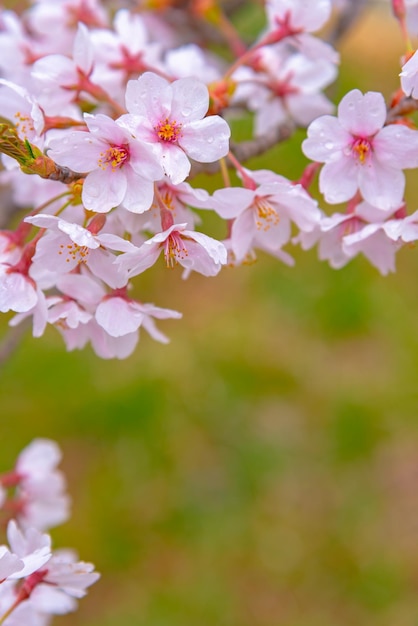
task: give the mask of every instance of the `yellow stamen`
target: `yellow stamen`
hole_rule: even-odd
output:
[[[271,226],[275,226],[279,223],[280,219],[276,209],[270,204],[266,198],[262,197],[256,197],[254,201],[254,205],[257,212],[256,223],[257,229],[267,231]]]
[[[129,152],[125,147],[121,146],[111,146],[105,151],[100,153],[100,157],[98,161],[99,167],[104,170],[110,165],[113,171],[118,168],[122,166],[129,157]]]
[[[362,165],[365,161],[371,149],[370,142],[366,139],[357,139],[352,147],[353,152],[357,153],[358,159]]]
[[[175,121],[171,121],[167,118],[164,120],[160,121],[158,125],[154,127],[160,140],[167,142],[173,142],[177,140],[180,135],[182,126]]]

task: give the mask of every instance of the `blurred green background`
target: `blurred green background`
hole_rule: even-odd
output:
[[[136,353],[126,361],[101,361],[88,351],[66,354],[59,336],[51,329],[41,341],[27,335],[0,371],[0,472],[11,467],[20,449],[38,435],[55,439],[64,451],[63,465],[73,500],[72,520],[52,532],[56,546],[76,546],[82,559],[94,562],[103,576],[81,603],[78,613],[53,620],[57,626],[417,626],[418,620],[418,256],[409,248],[398,253],[397,274],[384,278],[361,257],[337,272],[317,260],[315,251],[296,253],[296,268],[289,268],[263,255],[250,267],[224,270],[215,280],[196,276],[182,282],[179,271],[166,271],[160,266],[140,279],[139,288],[144,300],[183,311],[184,320],[159,324],[172,340],[164,347],[143,335]],[[403,43],[387,8],[366,11],[363,22],[342,44],[342,75],[332,93],[337,102],[348,89],[381,90],[387,97],[396,86]],[[299,150],[303,132],[290,145],[282,146],[252,163],[297,178],[306,163]],[[416,210],[416,171],[409,178],[410,211]],[[6,318],[1,319],[0,336],[6,337]]]

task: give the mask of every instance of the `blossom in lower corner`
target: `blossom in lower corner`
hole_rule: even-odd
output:
[[[69,515],[69,496],[65,493],[66,487],[65,478],[57,466],[61,459],[61,451],[56,443],[48,439],[39,438],[32,441],[19,455],[14,468],[11,472],[0,476],[0,483],[6,491],[4,498],[7,506],[23,529],[33,527],[42,530],[46,530],[67,520]],[[7,488],[14,487],[14,494],[9,497]]]
[[[86,589],[98,580],[99,576],[91,563],[77,561],[75,554],[70,550],[51,551],[51,543],[49,535],[41,533],[32,527],[22,532],[12,520],[8,527],[8,535],[10,546],[13,551],[11,555],[20,559],[21,566],[19,570],[9,575],[6,581],[0,579],[0,621],[8,626],[19,624],[17,616],[21,619],[25,616],[24,624],[31,625],[43,624],[42,616],[67,613],[77,608],[76,600],[86,595]]]

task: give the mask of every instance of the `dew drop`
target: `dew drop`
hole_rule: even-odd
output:
[[[328,150],[332,150],[334,147],[334,146],[333,142],[326,142],[325,144],[325,148]]]

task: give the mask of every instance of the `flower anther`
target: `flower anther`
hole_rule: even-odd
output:
[[[166,266],[173,268],[178,264],[180,260],[184,260],[188,255],[188,251],[183,239],[177,231],[173,231],[165,241],[164,253],[166,261]]]
[[[280,219],[279,215],[275,208],[271,205],[265,197],[260,197],[256,196],[254,201],[254,205],[257,212],[256,223],[257,230],[262,230],[267,231],[271,226],[275,226],[279,223]]]
[[[159,139],[165,142],[174,142],[178,139],[181,134],[182,124],[175,121],[170,121],[169,118],[164,118],[166,119],[162,120],[154,127]]]
[[[23,114],[19,111],[14,114],[15,121],[15,125],[18,131],[21,135],[26,137],[27,135],[35,132],[35,128],[33,123],[33,119],[28,115]]]
[[[124,165],[126,161],[128,161],[130,156],[129,151],[125,146],[116,146],[112,145],[105,151],[100,153],[99,157],[98,162],[99,167],[103,170],[107,169],[108,166],[111,166],[112,171],[117,169]]]
[[[368,157],[372,149],[371,142],[366,138],[356,138],[351,147],[352,152],[354,157],[357,158],[360,164],[364,164]]]
[[[90,249],[86,246],[81,246],[73,242],[73,243],[65,245],[66,244],[60,244],[58,251],[59,255],[67,254],[66,262],[69,263],[73,261],[77,262],[77,265],[86,264],[88,260]]]

